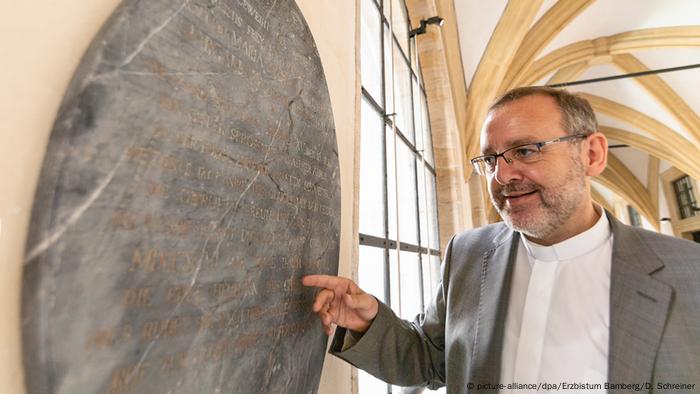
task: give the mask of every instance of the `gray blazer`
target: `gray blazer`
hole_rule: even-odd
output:
[[[380,303],[379,312],[370,328],[354,345],[342,352],[346,329],[338,328],[330,349],[331,353],[390,383],[403,386],[447,387],[448,393],[478,392],[476,384],[499,383],[502,342],[512,271],[520,236],[500,222],[456,235],[447,246],[438,293],[424,314],[417,316],[414,322],[402,321],[384,304]],[[646,391],[682,393],[700,391],[700,244],[631,227],[623,224],[607,213],[614,234],[610,290],[610,330],[608,382],[628,384],[649,384]],[[666,383],[695,384],[694,390],[664,390],[657,385]],[[610,390],[610,392],[624,392],[632,390]]]

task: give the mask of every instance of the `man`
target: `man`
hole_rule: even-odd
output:
[[[442,280],[435,299],[413,323],[401,320],[388,308],[348,279],[325,276],[306,276],[302,283],[321,288],[313,305],[328,333],[338,326],[331,350],[336,355],[386,381],[403,386],[426,385],[433,388],[445,385],[449,393],[549,389],[577,392],[659,391],[690,392],[700,389],[700,245],[623,225],[591,201],[590,177],[600,174],[606,166],[607,140],[598,131],[594,114],[587,101],[563,91],[540,87],[526,87],[508,92],[490,108],[481,136],[481,156],[472,159],[476,172],[488,178],[489,195],[504,221],[456,235],[448,244],[442,268]]]

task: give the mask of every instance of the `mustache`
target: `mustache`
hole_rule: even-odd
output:
[[[499,194],[504,197],[508,195],[514,194],[516,193],[521,194],[528,193],[536,191],[540,189],[539,185],[532,183],[511,183],[503,186],[502,187]]]

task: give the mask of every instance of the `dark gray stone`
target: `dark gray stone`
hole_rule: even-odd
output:
[[[336,274],[339,248],[340,196],[336,139],[328,91],[317,50],[303,17],[293,0],[126,0],[119,6],[93,42],[71,82],[51,135],[35,200],[27,246],[23,286],[23,342],[27,385],[30,393],[315,393],[325,352],[325,336],[310,309],[315,290],[302,288],[299,278],[308,273]]]

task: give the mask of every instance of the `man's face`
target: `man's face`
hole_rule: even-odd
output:
[[[503,158],[499,158],[495,172],[488,176],[488,189],[493,204],[508,226],[536,239],[548,239],[559,229],[570,225],[581,218],[586,187],[585,171],[579,143],[562,142],[542,147],[543,157],[536,163],[524,164],[516,162],[509,166]],[[555,101],[550,96],[532,95],[519,99],[491,112],[487,118],[481,137],[481,149],[484,154],[499,153],[514,146],[550,140],[569,134],[561,126],[561,113]]]

